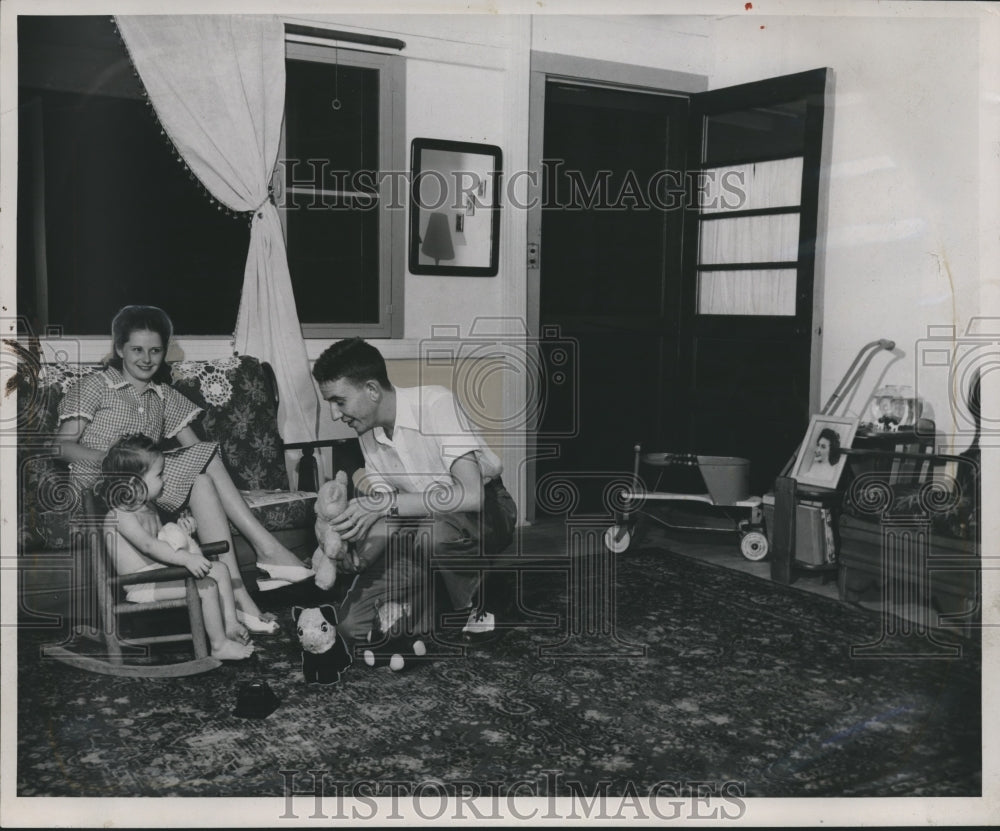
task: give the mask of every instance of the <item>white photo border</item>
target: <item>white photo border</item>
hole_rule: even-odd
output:
[[[800,485],[824,488],[836,488],[846,463],[847,455],[842,453],[834,466],[836,470],[834,481],[811,474],[812,468],[811,462],[813,449],[821,431],[827,428],[832,429],[839,436],[841,449],[850,448],[858,426],[858,418],[829,416],[815,413],[811,418],[808,430],[797,454],[791,475]]]

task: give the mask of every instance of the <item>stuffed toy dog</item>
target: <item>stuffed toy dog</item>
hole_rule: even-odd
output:
[[[426,646],[420,638],[414,638],[405,631],[405,624],[410,612],[410,604],[390,600],[384,602],[377,607],[374,628],[368,633],[367,640],[370,646],[363,653],[364,662],[370,667],[388,665],[392,671],[397,672],[403,670],[409,660],[425,657],[426,653]]]
[[[333,587],[337,576],[336,558],[340,555],[346,545],[339,534],[330,525],[331,520],[344,511],[348,503],[347,474],[343,471],[339,471],[333,480],[325,482],[320,488],[315,505],[316,514],[315,533],[319,544],[312,558],[312,564],[315,575],[315,585],[322,590],[327,590]]]
[[[317,608],[306,608],[294,606],[292,610],[293,619],[297,626],[297,632],[302,648],[302,668],[304,681],[309,684],[331,685],[339,682],[342,673],[351,665],[352,661],[344,639],[337,632],[337,615],[333,606],[325,604]]]

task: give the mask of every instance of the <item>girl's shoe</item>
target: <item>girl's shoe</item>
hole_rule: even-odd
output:
[[[275,634],[280,630],[280,626],[276,620],[268,621],[263,620],[254,615],[237,610],[236,614],[237,620],[245,626],[250,633],[255,634]]]

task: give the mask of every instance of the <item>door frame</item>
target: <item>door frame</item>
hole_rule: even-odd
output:
[[[542,159],[544,142],[545,91],[548,80],[562,80],[575,84],[688,98],[691,94],[708,90],[708,76],[696,74],[531,50],[530,59],[528,145],[528,170],[537,174],[535,179],[528,177],[527,200],[527,240],[526,263],[532,246],[539,246],[545,242],[541,238]],[[526,326],[529,345],[540,337],[540,262],[536,255],[534,266],[528,261],[526,285]],[[532,425],[527,434],[524,516],[530,523],[535,517],[536,458],[548,451],[538,443],[536,425]]]

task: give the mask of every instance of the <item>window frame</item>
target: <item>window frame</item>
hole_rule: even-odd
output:
[[[379,70],[379,170],[390,175],[381,177],[379,193],[379,320],[375,323],[300,323],[303,338],[327,340],[351,337],[399,339],[403,337],[403,303],[407,217],[405,178],[406,166],[405,107],[405,58],[396,54],[345,48],[339,45],[301,42],[293,37],[286,37],[286,59],[363,67]],[[287,214],[284,195],[298,191],[286,185],[286,120],[283,116],[277,163],[271,180],[284,238],[287,247]]]

